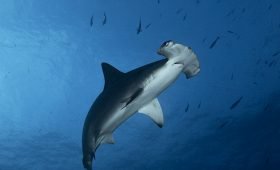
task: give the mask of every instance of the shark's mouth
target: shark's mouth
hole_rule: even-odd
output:
[[[174,65],[180,65],[184,66],[184,63],[179,61],[177,62],[175,62]]]

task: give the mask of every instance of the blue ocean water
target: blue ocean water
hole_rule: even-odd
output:
[[[165,124],[163,128],[159,128],[148,118],[140,114],[135,114],[117,129],[113,135],[115,139],[115,145],[103,145],[97,150],[96,159],[93,163],[93,170],[141,170],[145,169],[162,170],[225,170],[280,170],[280,11],[280,1],[274,0],[210,0],[133,0],[84,0],[80,1],[58,0],[0,0],[0,170],[71,170],[83,169],[82,158],[81,137],[84,120],[91,105],[102,90],[104,83],[101,62],[107,62],[125,72],[163,58],[156,53],[162,42],[171,39],[177,42],[190,46],[198,56],[201,66],[201,73],[188,81],[182,73],[179,79],[158,97],[164,113]],[[137,32],[141,19],[141,31]]]

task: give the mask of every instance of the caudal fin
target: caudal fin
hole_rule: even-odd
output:
[[[86,161],[86,163],[84,159],[83,160],[83,165],[85,169],[86,170],[92,170],[92,162],[90,161],[91,162]]]
[[[85,157],[84,155],[83,160],[83,165],[85,169],[86,170],[92,170],[92,161],[94,157],[94,154],[89,155],[91,156],[87,156]]]

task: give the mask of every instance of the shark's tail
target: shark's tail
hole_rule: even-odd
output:
[[[92,161],[87,161],[87,160],[83,158],[83,165],[86,170],[92,170]]]
[[[93,160],[92,162],[93,158],[95,159],[95,155],[93,152],[92,154],[88,156],[84,156],[83,159],[83,165],[85,169],[86,170],[92,170],[92,164]]]

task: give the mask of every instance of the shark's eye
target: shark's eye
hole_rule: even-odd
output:
[[[165,47],[172,43],[172,40],[167,40],[169,41],[165,41],[161,46],[162,47],[160,48]]]

